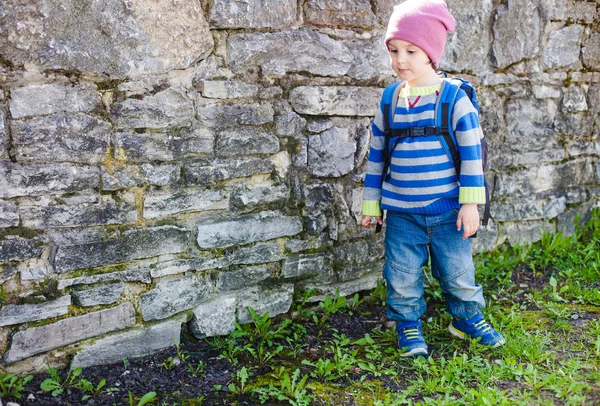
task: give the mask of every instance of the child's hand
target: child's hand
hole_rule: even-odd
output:
[[[374,216],[367,216],[363,215],[361,219],[361,226],[370,230],[373,217]],[[382,224],[382,217],[380,216],[375,217],[375,218],[378,224]]]
[[[479,215],[476,204],[463,204],[459,212],[457,221],[456,225],[459,232],[463,228],[463,240],[464,240],[476,233],[478,229],[479,225]]]

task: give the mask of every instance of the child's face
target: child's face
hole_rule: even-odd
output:
[[[427,54],[420,48],[408,42],[398,39],[394,39],[388,42],[388,51],[390,56],[392,68],[398,75],[401,80],[408,82],[409,86],[426,86],[430,85],[432,72],[437,77],[435,70]]]

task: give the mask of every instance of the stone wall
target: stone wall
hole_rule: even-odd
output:
[[[9,0],[0,4],[0,279],[1,283],[0,348],[5,368],[14,372],[44,369],[49,365],[88,365],[148,354],[171,345],[184,327],[199,337],[229,333],[235,320],[248,321],[247,306],[274,315],[289,311],[294,293],[313,286],[322,295],[340,290],[344,295],[376,286],[382,259],[382,237],[357,227],[371,122],[384,86],[394,80],[382,39],[393,0],[221,0],[141,1]],[[600,185],[600,43],[598,1],[548,0],[482,0],[447,0],[458,22],[458,32],[450,36],[441,68],[476,83],[483,110],[482,122],[491,144],[492,223],[475,242],[476,250],[540,239],[541,230],[572,232],[576,213],[585,216],[597,204]]]

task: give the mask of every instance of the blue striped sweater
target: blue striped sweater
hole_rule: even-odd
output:
[[[408,212],[417,214],[432,215],[459,208],[461,203],[485,204],[485,194],[480,141],[482,134],[477,113],[465,92],[460,90],[457,96],[453,111],[451,124],[455,133],[462,162],[459,180],[454,167],[436,135],[401,138],[393,151],[390,167],[391,175],[386,182],[382,179],[384,139],[383,127],[383,101],[373,123],[369,157],[364,184],[363,201],[363,214],[373,216],[381,215],[381,209]],[[434,126],[434,112],[438,93],[442,85],[419,88],[400,89],[393,119],[392,128]],[[389,145],[393,144],[393,138]]]

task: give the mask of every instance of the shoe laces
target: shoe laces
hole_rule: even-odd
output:
[[[418,328],[408,328],[403,330],[404,334],[405,335],[407,340],[409,340],[418,339],[420,335]]]
[[[474,323],[474,327],[475,326],[477,330],[481,331],[484,333],[486,333],[492,330],[492,329],[487,322],[483,319],[479,321]]]

